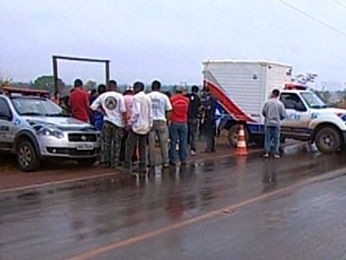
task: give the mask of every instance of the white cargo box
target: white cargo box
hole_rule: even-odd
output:
[[[261,121],[260,111],[263,104],[267,99],[274,88],[282,89],[285,83],[291,81],[292,66],[275,62],[261,61],[245,61],[232,60],[228,61],[207,61],[203,62],[204,85],[208,86],[226,111],[236,119],[240,120],[256,122]]]

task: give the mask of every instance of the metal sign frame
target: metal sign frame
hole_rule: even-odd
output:
[[[58,60],[65,60],[83,62],[89,62],[104,63],[105,65],[105,75],[106,83],[109,81],[110,77],[110,60],[104,59],[86,58],[69,56],[53,55],[52,58],[53,69],[54,85],[55,92],[59,91],[58,90]]]

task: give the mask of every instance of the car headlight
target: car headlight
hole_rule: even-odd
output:
[[[64,137],[63,132],[61,130],[57,129],[53,129],[45,127],[43,127],[39,129],[38,128],[37,132],[39,135],[44,136],[52,136],[60,139]]]

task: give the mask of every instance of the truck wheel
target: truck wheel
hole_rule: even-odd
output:
[[[338,132],[335,128],[331,127],[324,127],[320,129],[317,131],[315,138],[316,145],[319,151],[323,153],[330,154],[335,152],[340,148],[341,144],[341,140],[340,136]]]
[[[93,158],[88,158],[78,159],[77,162],[80,166],[92,166],[97,160],[97,158],[95,157]]]
[[[35,149],[33,145],[29,140],[23,139],[22,141],[21,139],[17,145],[17,160],[19,167],[22,171],[29,172],[34,171],[38,169],[40,165],[40,160]]]
[[[240,124],[234,124],[234,125],[230,127],[228,135],[228,139],[229,143],[232,147],[237,147],[238,139],[238,133],[240,128]],[[249,134],[247,130],[246,126],[244,126],[245,138],[247,144],[249,140]]]

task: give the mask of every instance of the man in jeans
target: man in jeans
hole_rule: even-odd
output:
[[[201,104],[201,100],[198,94],[199,89],[198,86],[192,86],[191,91],[192,92],[186,96],[189,98],[188,120],[188,141],[187,141],[190,146],[190,155],[194,156],[195,154],[196,156],[196,143],[198,127],[198,121],[200,110]]]
[[[188,116],[187,118],[189,103],[189,99],[184,95],[184,91],[185,91],[184,87],[178,87],[176,91],[176,95],[172,96],[170,99],[173,108],[171,115],[171,123],[169,129],[169,134],[171,143],[169,152],[170,164],[174,166],[176,165],[178,157],[176,147],[179,143],[179,158],[182,165],[186,165],[187,153],[187,126]]]
[[[265,119],[265,139],[264,148],[265,152],[263,156],[268,159],[271,149],[273,143],[273,150],[274,158],[280,158],[279,148],[280,142],[280,123],[286,116],[286,112],[283,103],[279,99],[280,92],[278,89],[274,89],[271,94],[270,100],[266,101],[262,109],[262,114]]]
[[[144,92],[144,84],[141,82],[135,82],[133,88],[134,86],[134,93],[133,104],[131,116],[130,120],[131,130],[128,137],[126,141],[125,158],[125,167],[132,173],[132,155],[138,144],[139,150],[139,167],[137,171],[140,173],[146,173],[146,147],[148,134],[153,124],[152,110],[152,106],[150,98]]]
[[[160,92],[161,84],[158,80],[153,81],[151,86],[152,92],[148,94],[152,104],[153,120],[153,126],[149,134],[149,163],[150,167],[155,167],[156,161],[155,151],[156,137],[158,137],[160,145],[162,162],[163,167],[165,168],[169,166],[168,149],[169,134],[168,129],[167,122],[167,118],[169,118],[170,111],[173,110],[168,96]]]
[[[116,91],[117,85],[115,81],[111,80],[108,86],[108,91],[98,96],[96,100],[92,103],[91,108],[94,111],[102,112],[104,115],[103,136],[104,142],[103,149],[104,147],[104,163],[107,168],[111,167],[115,167],[119,162],[120,143],[123,129],[126,124],[126,110],[123,95],[117,92]]]

